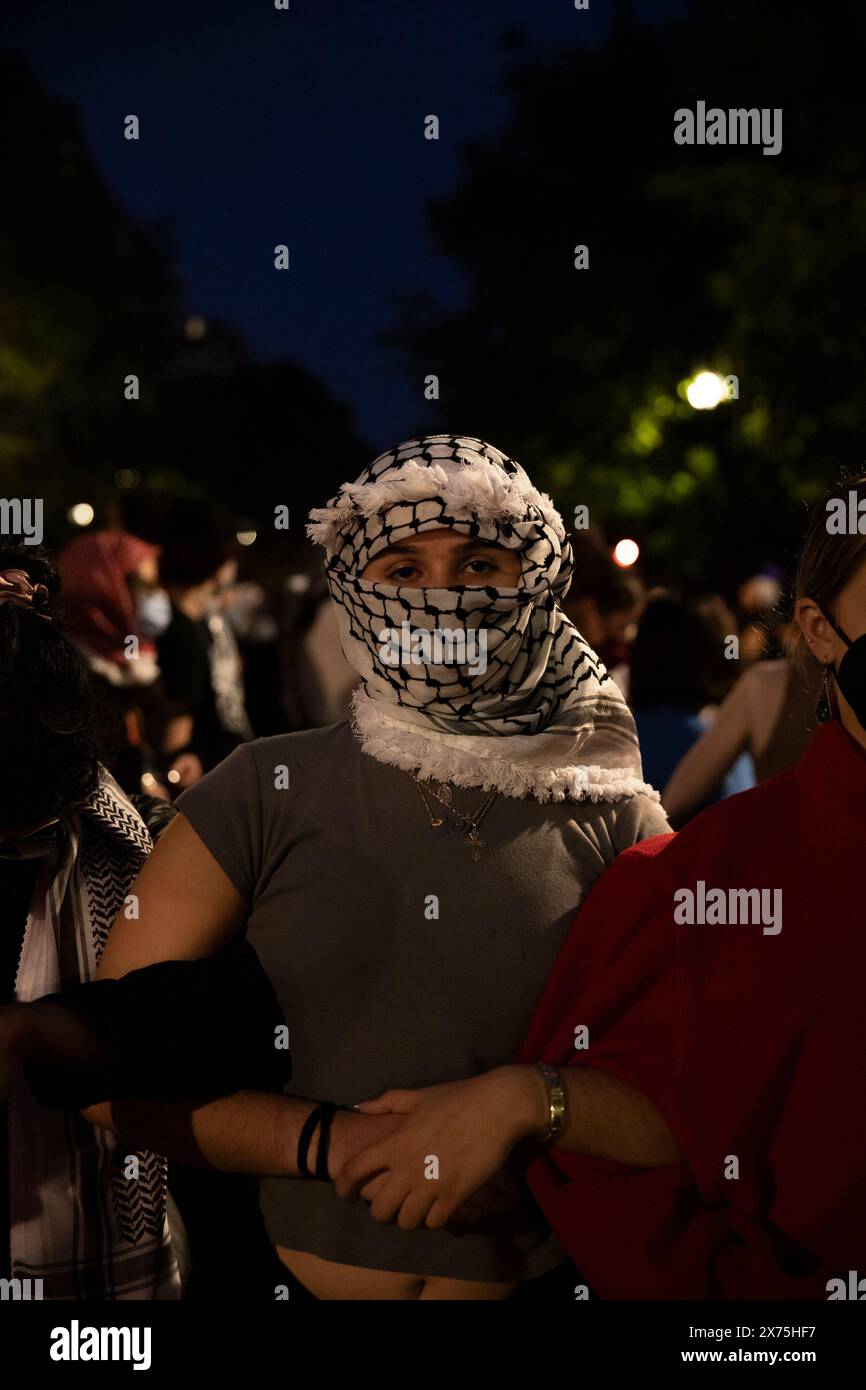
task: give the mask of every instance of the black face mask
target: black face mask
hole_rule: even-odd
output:
[[[866,727],[866,632],[852,642],[830,614],[821,609],[822,614],[845,643],[848,649],[837,667],[832,665],[839,690],[851,708],[861,726]]]

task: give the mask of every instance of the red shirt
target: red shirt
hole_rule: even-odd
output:
[[[525,1173],[532,1192],[591,1289],[602,1298],[828,1298],[827,1281],[866,1275],[866,754],[837,722],[820,729],[796,768],[707,810],[677,835],[658,836],[624,852],[593,889],[571,927],[534,1015],[519,1059],[608,1069],[647,1095],[665,1116],[685,1160],[652,1170],[532,1146]],[[729,921],[683,923],[686,888],[698,906],[717,888]],[[766,889],[764,916],[734,925],[731,890]],[[589,1048],[575,1051],[575,1028],[589,1027]],[[781,909],[781,931],[772,926],[773,904]]]

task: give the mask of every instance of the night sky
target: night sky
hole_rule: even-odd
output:
[[[435,255],[424,220],[424,201],[453,187],[460,173],[460,147],[503,126],[509,100],[497,85],[509,62],[500,42],[504,30],[520,30],[539,54],[574,43],[597,43],[611,20],[611,5],[593,0],[588,12],[577,12],[569,0],[291,0],[290,11],[276,11],[271,0],[146,0],[105,4],[104,0],[11,0],[0,18],[0,46],[22,52],[49,91],[77,107],[91,153],[113,190],[133,213],[145,220],[173,217],[180,272],[192,312],[217,315],[241,332],[249,349],[262,359],[293,356],[353,407],[356,427],[371,446],[386,447],[424,418],[423,387],[406,379],[398,359],[374,340],[393,320],[387,294],[424,290],[445,306],[460,303],[461,281],[457,268]],[[292,267],[286,274],[273,270],[273,246],[287,243]],[[141,118],[141,140],[123,139],[123,117],[130,112]],[[440,119],[439,142],[423,139],[424,117],[434,112]],[[491,236],[501,235],[508,207],[490,208]],[[640,12],[662,13],[670,7],[659,0]]]

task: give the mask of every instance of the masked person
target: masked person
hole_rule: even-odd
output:
[[[162,770],[162,760],[154,745],[153,732],[159,725],[163,700],[155,640],[171,618],[168,596],[158,583],[159,547],[125,531],[105,530],[79,536],[67,544],[57,557],[64,598],[61,619],[65,630],[82,652],[116,716],[120,732],[111,768],[121,786],[130,794],[144,790],[163,796],[158,778]]]
[[[463,1228],[407,1232],[377,1223],[365,1206],[341,1201],[332,1180],[349,1159],[402,1122],[346,1109],[380,1088],[454,1081],[512,1061],[577,904],[623,848],[667,828],[655,794],[643,781],[633,721],[620,692],[558,606],[570,580],[570,548],[560,516],[517,464],[481,440],[435,435],[408,442],[378,459],[312,520],[313,536],[324,545],[347,656],[362,676],[353,722],[245,743],[178,800],[179,811],[135,887],[141,919],[134,929],[118,916],[100,971],[117,977],[162,958],[203,958],[245,933],[270,979],[291,1033],[293,1095],[237,1095],[196,1108],[190,1123],[197,1162],[261,1175],[259,1201],[278,1259],[273,1282],[321,1298],[504,1298],[557,1270],[570,1274],[563,1250],[536,1208],[511,1182],[511,1204],[504,1209],[501,1173],[461,1207]],[[89,1117],[187,1162],[178,1114],[124,1105],[89,1107]]]
[[[453,1086],[390,1093],[362,1107],[369,1114],[406,1116],[404,1126],[345,1166],[337,1184],[350,1197],[371,1173],[386,1174],[370,1212],[407,1230],[440,1221],[514,1149],[531,1189],[591,1291],[606,1299],[842,1299],[862,1297],[866,1227],[866,1114],[862,1102],[866,1049],[866,983],[861,870],[866,842],[866,541],[855,521],[866,504],[866,476],[843,481],[815,511],[797,569],[795,668],[809,688],[822,670],[825,684],[817,732],[797,766],[705,811],[676,836],[660,836],[623,854],[579,910],[540,999],[515,1066]],[[417,1157],[434,1146],[448,1191],[419,1179]],[[549,1111],[556,1138],[543,1149],[530,1140]],[[551,1068],[549,1096],[538,1081],[538,1062]]]

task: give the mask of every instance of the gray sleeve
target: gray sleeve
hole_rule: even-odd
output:
[[[616,812],[614,826],[614,842],[617,854],[646,839],[659,835],[672,833],[666,814],[659,801],[652,799],[643,792],[616,804]]]
[[[256,887],[261,875],[262,849],[262,810],[261,795],[255,759],[251,744],[242,744],[198,782],[183,792],[176,802],[177,810],[185,816],[247,905],[251,906],[254,900]]]

